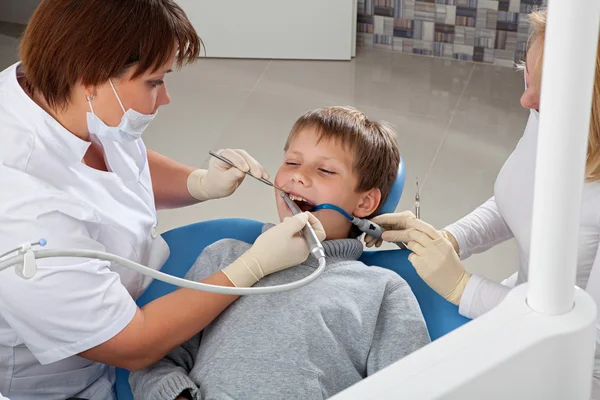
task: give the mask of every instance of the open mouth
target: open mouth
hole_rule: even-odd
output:
[[[288,194],[289,198],[299,207],[302,212],[309,211],[311,211],[315,206],[315,204],[308,200],[302,197],[296,195],[290,194]]]

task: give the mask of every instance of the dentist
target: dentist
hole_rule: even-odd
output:
[[[197,60],[202,42],[183,11],[171,0],[43,0],[28,24],[20,48],[20,62],[0,73],[0,254],[23,243],[46,238],[50,248],[78,248],[110,252],[159,270],[169,255],[169,249],[157,230],[157,208],[179,207],[231,195],[245,177],[241,171],[213,159],[207,170],[194,169],[146,149],[140,136],[162,106],[170,102],[164,79],[171,70]],[[100,260],[58,258],[38,260],[38,273],[28,281],[17,276],[12,268],[0,272],[0,392],[13,400],[26,399],[63,400],[70,397],[98,400],[114,399],[114,365],[132,370],[147,367],[200,331],[238,297],[180,289],[139,309],[134,301],[147,287],[151,280],[132,271]],[[324,234],[321,224],[310,214],[299,214],[263,234],[246,254],[203,282],[228,286],[251,286],[266,275],[304,261],[310,253],[302,237],[295,235],[309,220],[322,241]],[[243,150],[226,150],[222,153],[243,170],[266,178],[265,170]]]

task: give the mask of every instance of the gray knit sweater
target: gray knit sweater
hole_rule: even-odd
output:
[[[362,244],[356,239],[324,241],[327,258],[327,268],[315,282],[296,290],[277,294],[242,296],[199,334],[175,349],[155,365],[131,375],[130,382],[136,400],[172,400],[186,390],[196,399],[323,399],[331,396],[425,345],[430,341],[421,311],[409,286],[394,272],[377,267],[368,267],[357,260],[362,252]],[[227,238],[207,247],[187,274],[186,279],[200,280],[224,268],[250,248],[249,244]],[[276,285],[295,281],[312,273],[318,264],[312,257],[302,264],[266,277],[255,286]]]

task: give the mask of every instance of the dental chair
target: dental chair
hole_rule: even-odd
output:
[[[177,228],[167,232],[162,235],[170,247],[171,253],[161,271],[182,278],[194,263],[205,247],[221,239],[232,238],[252,244],[260,234],[264,223],[243,219],[221,219],[201,222]],[[365,251],[360,259],[363,263],[389,269],[397,273],[408,283],[416,297],[424,316],[431,339],[436,339],[469,321],[470,320],[458,314],[458,307],[448,302],[429,287],[417,274],[408,259],[410,251],[397,249],[395,250],[385,250]],[[382,214],[394,212],[397,206],[403,191],[405,178],[405,167],[401,159],[398,176],[381,211]],[[142,307],[150,302],[175,290],[175,286],[155,280],[137,301],[138,306]],[[129,400],[133,399],[128,382],[129,371],[117,368],[116,383],[117,400]]]

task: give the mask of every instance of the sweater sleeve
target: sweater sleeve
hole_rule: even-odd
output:
[[[370,350],[367,361],[367,375],[371,375],[397,361],[429,343],[430,339],[423,316],[414,294],[406,282],[402,281],[392,285],[387,289],[382,301]]]
[[[459,246],[459,255],[462,260],[466,259],[472,255],[483,252],[513,237],[513,234],[499,212],[494,196],[469,214],[456,222],[444,228],[456,238]]]
[[[135,400],[174,400],[186,390],[191,394],[194,400],[200,400],[200,395],[198,387],[194,381],[188,376],[194,365],[201,338],[201,334],[197,334],[191,339],[174,349],[165,357],[153,365],[143,370],[131,373],[129,380]]]
[[[191,379],[189,375],[196,362],[196,358],[201,342],[201,332],[183,344],[175,348],[165,357],[153,365],[143,370],[132,373],[129,380],[135,399],[146,400],[173,400],[183,392],[187,390],[195,400],[200,400],[200,392],[196,383]],[[250,246],[242,242],[231,240],[221,240],[206,248],[184,277],[189,280],[199,281],[217,272],[226,266]]]

